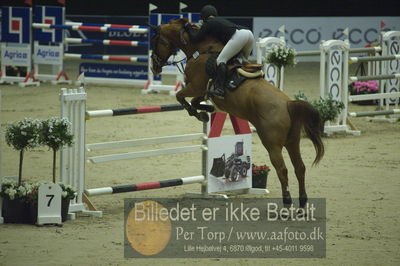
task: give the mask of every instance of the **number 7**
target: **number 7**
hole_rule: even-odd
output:
[[[45,196],[50,198],[48,202],[47,207],[50,207],[51,202],[53,199],[55,195],[47,195]]]

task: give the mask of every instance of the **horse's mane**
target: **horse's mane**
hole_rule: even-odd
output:
[[[178,19],[171,19],[169,22],[170,25],[178,25],[183,28],[184,25],[189,22],[194,30],[196,31],[200,30],[200,27],[194,23],[192,23],[187,20],[189,19],[185,18],[180,18]],[[211,37],[208,37],[204,40],[201,42],[208,43],[208,45],[217,44],[222,44],[220,41],[210,36]],[[189,42],[191,42],[190,39]],[[181,29],[180,27],[179,29]]]

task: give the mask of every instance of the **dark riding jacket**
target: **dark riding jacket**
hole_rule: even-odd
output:
[[[185,29],[188,33],[190,38],[192,42],[198,42],[208,37],[212,37],[220,41],[225,45],[231,38],[237,29],[244,29],[244,27],[235,24],[227,20],[220,17],[214,17],[206,20],[198,31],[196,31],[192,28],[190,24],[185,24]]]

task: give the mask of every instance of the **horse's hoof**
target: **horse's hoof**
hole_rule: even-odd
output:
[[[203,112],[200,113],[196,116],[199,121],[203,122],[207,122],[209,121],[209,117],[207,113]]]

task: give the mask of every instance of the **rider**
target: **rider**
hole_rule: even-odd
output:
[[[217,72],[214,91],[208,93],[220,96],[224,96],[224,83],[227,70],[226,62],[241,51],[244,56],[247,59],[252,50],[254,42],[254,37],[251,31],[241,26],[235,24],[218,16],[216,8],[211,5],[207,5],[202,8],[200,16],[203,21],[201,28],[197,31],[194,30],[188,22],[185,26],[185,29],[188,33],[191,40],[195,42],[198,42],[202,40],[206,37],[210,36],[218,40],[224,44],[224,47],[220,53],[216,60],[217,66]]]

